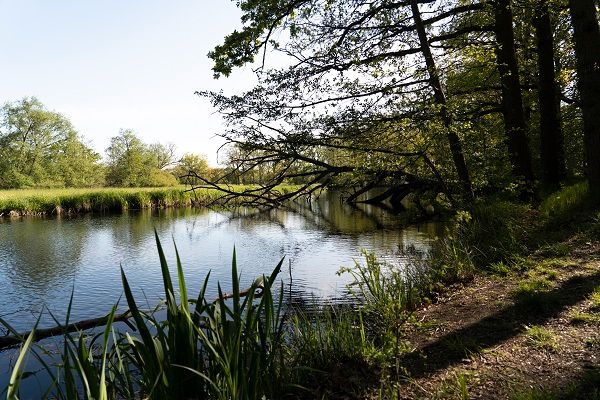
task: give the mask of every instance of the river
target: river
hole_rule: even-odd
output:
[[[299,301],[307,301],[312,298],[330,299],[342,296],[349,277],[335,274],[341,266],[349,266],[361,258],[361,249],[372,251],[392,262],[403,263],[399,249],[411,247],[423,252],[427,251],[431,239],[440,233],[436,223],[406,226],[402,225],[402,217],[372,206],[351,207],[341,203],[336,196],[322,196],[317,200],[296,205],[294,211],[280,209],[261,213],[251,209],[224,211],[191,208],[135,211],[117,215],[86,215],[66,217],[34,217],[0,220],[0,316],[19,331],[28,330],[42,314],[40,326],[55,325],[49,315],[48,310],[60,319],[64,318],[72,290],[74,294],[71,321],[104,316],[123,294],[119,271],[122,266],[139,301],[150,309],[164,296],[154,235],[154,229],[158,234],[175,277],[175,242],[182,261],[189,292],[195,295],[210,269],[209,295],[216,296],[218,280],[225,291],[230,290],[232,253],[235,245],[242,286],[249,285],[257,276],[270,273],[281,258],[285,257],[282,279]],[[120,309],[126,306],[122,298]]]

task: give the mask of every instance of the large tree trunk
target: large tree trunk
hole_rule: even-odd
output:
[[[448,141],[456,170],[460,181],[463,194],[468,201],[473,198],[472,186],[461,143],[458,136],[452,127],[452,119],[448,112],[446,97],[441,85],[437,68],[433,57],[431,51],[426,32],[419,9],[417,0],[411,0],[411,8],[421,48],[422,53],[424,57],[429,77],[429,82],[434,92],[434,97],[435,101],[440,107],[440,115],[445,128]]]
[[[531,188],[533,181],[533,174],[531,158],[527,134],[528,129],[525,120],[522,96],[520,86],[517,60],[515,50],[515,43],[513,29],[513,18],[510,0],[497,0],[495,6],[495,32],[497,40],[496,55],[501,84],[503,110],[507,145],[513,173],[517,179],[524,179],[527,187]]]
[[[594,0],[569,0],[569,5],[574,34],[577,65],[578,88],[580,95],[584,126],[584,135],[587,163],[587,175],[590,186],[596,193],[600,192],[600,33]]]
[[[539,0],[534,22],[538,46],[538,68],[539,72],[538,87],[540,114],[540,134],[542,173],[542,182],[549,187],[556,188],[564,177],[565,165],[563,139],[560,125],[559,106],[559,101],[558,97],[559,91],[556,81],[554,66],[554,53],[552,29],[548,7],[546,0]]]

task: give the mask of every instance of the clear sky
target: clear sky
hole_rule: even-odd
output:
[[[204,153],[216,165],[216,150],[221,143],[213,134],[223,128],[221,121],[207,101],[193,94],[197,90],[223,90],[227,93],[250,87],[254,81],[250,68],[235,72],[230,78],[212,79],[211,61],[205,55],[229,33],[240,26],[240,13],[231,0],[0,0],[0,104],[34,95],[50,109],[61,113],[69,118],[81,135],[101,154],[121,128],[131,128],[146,142],[176,143],[180,155],[185,152]]]

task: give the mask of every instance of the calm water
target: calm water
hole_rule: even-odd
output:
[[[286,259],[281,277],[287,285],[292,275],[292,292],[305,300],[313,296],[332,298],[341,295],[349,277],[335,275],[340,267],[350,265],[360,257],[360,249],[373,250],[385,257],[402,262],[396,254],[399,248],[411,246],[426,252],[430,238],[437,234],[435,223],[400,228],[398,217],[373,207],[352,208],[342,204],[335,198],[322,198],[295,211],[279,210],[263,213],[247,209],[230,212],[220,212],[203,209],[160,210],[108,216],[89,215],[74,217],[6,219],[0,221],[0,315],[19,331],[28,330],[45,308],[60,318],[64,316],[71,292],[75,290],[71,321],[105,315],[122,294],[119,267],[123,267],[138,298],[150,307],[164,297],[154,236],[154,228],[158,233],[170,263],[174,267],[174,241],[178,247],[190,293],[196,294],[208,271],[212,270],[208,293],[216,296],[216,281],[220,282],[225,292],[230,290],[230,269],[232,252],[235,245],[243,286],[248,285],[259,275],[270,272],[282,257]],[[44,310],[41,326],[55,325]],[[126,308],[122,299],[121,308]]]

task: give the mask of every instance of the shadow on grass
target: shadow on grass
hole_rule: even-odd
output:
[[[424,346],[419,351],[408,354],[401,359],[401,363],[406,369],[408,376],[412,378],[418,378],[442,370],[460,362],[470,353],[493,347],[521,333],[526,325],[541,325],[559,314],[567,308],[585,299],[600,283],[600,272],[592,275],[573,277],[551,290],[536,293],[534,297],[517,297],[515,303],[477,322],[447,334]]]
[[[596,368],[585,368],[576,376],[571,378],[569,382],[559,388],[525,388],[521,390],[516,389],[512,398],[515,400],[600,400],[600,369]]]

